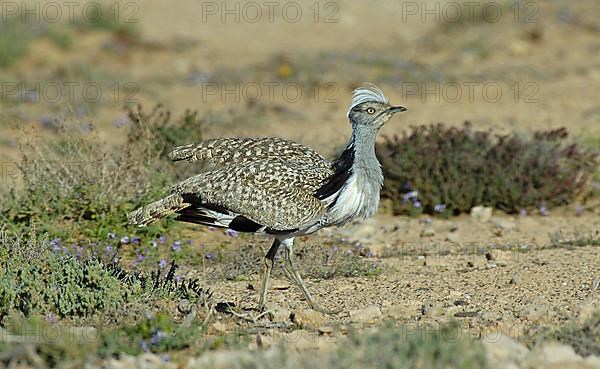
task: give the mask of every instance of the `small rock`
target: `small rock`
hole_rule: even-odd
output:
[[[270,288],[274,290],[286,290],[290,288],[291,286],[288,282],[275,279],[271,279]]]
[[[476,317],[480,314],[476,311],[462,311],[454,314],[454,317],[460,318],[475,317]]]
[[[505,231],[511,231],[516,229],[518,225],[514,222],[507,219],[502,218],[498,217],[492,217],[490,221],[493,225]]]
[[[453,232],[446,234],[446,240],[455,243],[460,243],[460,238],[458,234],[459,233]]]
[[[445,315],[445,310],[441,304],[434,302],[426,302],[428,303],[424,303],[421,307],[421,311],[422,315],[424,315],[432,317],[439,317]]]
[[[316,328],[325,324],[326,320],[325,315],[321,313],[311,309],[304,309],[295,311],[291,314],[291,318],[293,322],[302,327],[309,327]]]
[[[157,355],[147,352],[149,353],[144,353],[138,356],[136,360],[135,368],[145,369],[164,368],[164,363],[162,359]]]
[[[493,363],[492,368],[519,368],[521,363],[525,358],[529,352],[528,348],[505,335],[500,333],[493,333],[483,337],[482,340],[489,363]]]
[[[435,235],[435,230],[431,227],[426,227],[426,228],[422,230],[420,236],[423,237],[431,237]]]
[[[481,318],[485,320],[492,321],[497,321],[501,319],[502,317],[499,313],[491,311],[488,311],[481,313]]]
[[[385,246],[382,244],[376,244],[372,245],[369,245],[368,249],[370,252],[370,254],[371,256],[379,258],[384,256]]]
[[[350,322],[357,323],[373,323],[376,319],[380,318],[382,314],[381,310],[378,306],[372,305],[362,309],[354,310],[350,311]]]
[[[290,320],[291,314],[292,314],[290,310],[286,308],[279,306],[269,305],[271,306],[267,306],[267,310],[271,313],[271,320],[274,322],[284,322]]]
[[[491,219],[493,211],[493,208],[489,207],[480,206],[476,206],[471,209],[470,213],[472,217],[483,223],[487,222]]]
[[[548,342],[534,349],[523,362],[524,367],[551,369],[574,368],[586,368],[584,359],[575,353],[574,349],[570,346],[554,342]]]
[[[383,316],[391,318],[395,320],[400,320],[414,317],[418,311],[418,306],[409,306],[400,304],[396,304],[385,308],[382,311]]]
[[[509,282],[509,284],[518,284],[522,282],[522,277],[520,275],[516,274],[512,276]]]
[[[549,313],[548,309],[545,305],[539,304],[534,303],[526,306],[520,310],[519,316],[526,319],[533,321],[539,321],[547,317]]]
[[[322,334],[331,334],[334,332],[334,328],[332,326],[326,325],[327,326],[322,326],[318,328],[318,332]]]

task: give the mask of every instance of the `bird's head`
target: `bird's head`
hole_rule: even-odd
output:
[[[393,114],[408,110],[402,106],[394,106],[390,105],[388,99],[379,88],[374,85],[370,84],[365,87],[360,87],[354,90],[352,96],[352,102],[348,112],[348,117],[353,126],[364,126],[371,127],[378,129],[384,125],[389,120]]]

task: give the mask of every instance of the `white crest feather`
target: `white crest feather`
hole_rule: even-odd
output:
[[[367,86],[357,88],[353,91],[352,96],[352,101],[349,109],[347,115],[349,116],[351,110],[358,105],[365,102],[371,101],[389,104],[389,100],[384,94],[381,89],[374,85],[369,83]]]

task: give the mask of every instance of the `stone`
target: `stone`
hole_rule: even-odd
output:
[[[471,209],[470,214],[473,218],[483,223],[487,222],[491,219],[493,211],[493,208],[489,207],[480,206],[476,206]]]
[[[304,309],[302,310],[297,310],[292,313],[291,316],[293,322],[302,327],[307,327],[316,328],[325,325],[326,321],[326,317],[323,313],[310,309]]]
[[[419,309],[418,306],[412,305],[396,304],[389,306],[382,309],[382,316],[387,317],[397,320],[401,320],[409,318],[413,318],[417,313]]]
[[[379,258],[383,257],[385,252],[386,247],[382,244],[378,243],[378,244],[369,245],[368,248],[370,252],[371,256]]]
[[[377,305],[372,305],[363,309],[359,309],[350,311],[350,322],[357,323],[371,323],[375,322],[375,320],[380,318],[382,314],[381,310]]]
[[[526,357],[530,351],[524,345],[515,341],[511,338],[501,333],[497,332],[497,333],[488,334],[481,339],[488,359],[488,362],[493,364],[492,368],[519,368],[521,363]]]
[[[455,243],[460,243],[460,236],[455,232],[451,232],[446,235],[446,240]]]
[[[548,342],[534,349],[523,362],[525,368],[542,368],[547,369],[580,368],[584,369],[591,368],[585,364],[585,360],[580,356],[575,353],[574,349],[570,346],[554,342]]]
[[[514,222],[510,220],[503,218],[497,217],[493,217],[490,219],[490,223],[504,231],[511,231],[516,229],[518,225]]]
[[[272,306],[267,305],[267,309],[271,314],[271,320],[274,322],[284,322],[289,321],[292,313],[289,309],[279,306]]]
[[[326,325],[327,326],[322,326],[318,328],[318,332],[322,334],[331,334],[334,332],[334,328],[332,326]]]
[[[431,237],[435,235],[435,230],[431,227],[426,227],[426,228],[422,230],[420,236],[423,237]]]
[[[542,304],[534,303],[526,306],[521,309],[519,313],[519,316],[528,320],[535,322],[543,320],[549,315],[548,307]]]
[[[421,311],[422,315],[428,316],[431,317],[437,317],[444,316],[446,312],[442,304],[435,302],[425,302],[421,307]]]

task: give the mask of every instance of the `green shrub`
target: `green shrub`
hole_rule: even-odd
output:
[[[0,242],[0,316],[5,315],[13,309],[28,315],[35,313],[43,314],[52,313],[61,316],[87,316],[99,312],[116,312],[125,304],[141,296],[143,291],[141,284],[136,281],[126,284],[116,277],[108,266],[99,260],[90,259],[83,261],[68,253],[53,251],[51,243],[47,241],[37,241],[34,237],[26,242],[19,238],[10,237],[3,231]]]
[[[16,310],[27,316],[31,314],[55,314],[60,317],[87,317],[97,313],[104,314],[118,312],[126,305],[141,304],[162,299],[185,299],[192,302],[199,301],[206,304],[212,294],[199,286],[196,280],[177,278],[175,274],[177,267],[174,263],[165,268],[156,268],[151,272],[131,272],[121,268],[115,253],[102,253],[107,244],[65,245],[58,240],[38,240],[34,233],[26,242],[22,237],[14,236],[3,230],[0,234],[0,319],[11,311]]]
[[[580,355],[584,357],[591,355],[600,355],[600,311],[597,311],[582,323],[576,323],[571,321],[559,327],[550,328],[543,330],[532,339],[533,345],[538,345],[544,342],[551,341],[556,341],[571,346]]]
[[[140,112],[128,126],[127,139],[121,150],[115,150],[102,140],[92,126],[91,132],[82,132],[79,127],[65,126],[60,128],[57,141],[48,141],[31,134],[24,134],[20,146],[22,161],[14,165],[18,167],[18,176],[22,186],[15,185],[0,199],[0,218],[17,233],[27,231],[31,224],[37,224],[39,230],[64,239],[75,239],[80,236],[104,239],[109,232],[119,232],[126,224],[127,212],[160,196],[169,188],[174,172],[173,166],[164,157],[164,153],[175,137],[179,139],[190,132],[192,125],[197,133],[188,138],[200,137],[203,128],[193,112],[187,112],[180,121],[171,122],[169,112],[163,112],[164,116],[146,115]],[[172,223],[164,222],[140,231],[157,233]]]
[[[8,17],[6,21],[0,22],[0,68],[5,68],[11,66],[27,52],[29,45],[34,38],[34,33],[32,30],[32,25],[21,21],[21,15],[17,15],[12,17]]]
[[[585,149],[574,143],[566,143],[567,133],[565,128],[535,133],[531,139],[512,134],[493,137],[489,131],[473,131],[467,121],[462,128],[447,127],[442,124],[413,127],[410,132],[400,136],[386,137],[384,142],[377,145],[377,153],[383,167],[385,179],[383,196],[392,199],[394,214],[418,213],[423,212],[453,214],[470,211],[473,206],[482,205],[491,206],[510,213],[530,208],[548,208],[570,203],[582,192],[597,166],[597,154]]]
[[[371,368],[447,368],[474,369],[487,367],[485,353],[479,341],[474,340],[456,324],[451,324],[434,327],[416,327],[404,326],[396,327],[389,323],[368,334],[352,334],[347,343],[340,345],[336,353],[332,358],[330,367],[335,368],[367,367]]]

